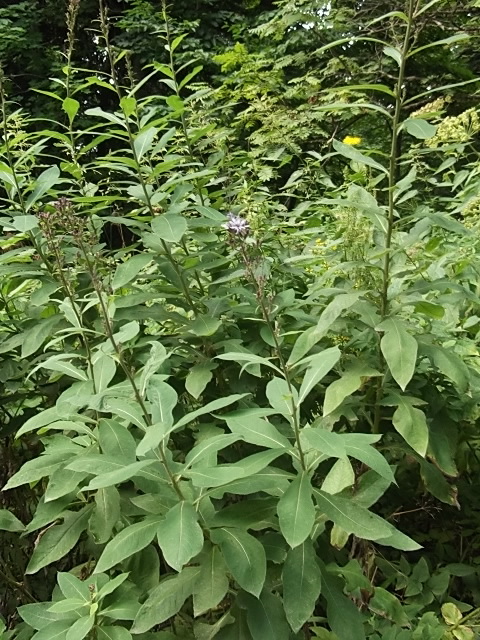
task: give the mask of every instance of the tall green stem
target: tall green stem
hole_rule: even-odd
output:
[[[388,315],[389,309],[388,291],[390,282],[391,254],[392,237],[395,219],[395,187],[397,179],[399,140],[399,128],[406,91],[404,87],[405,80],[407,59],[411,41],[415,8],[415,0],[408,0],[407,15],[407,22],[402,47],[400,51],[400,60],[395,92],[394,113],[392,127],[392,135],[389,159],[388,186],[388,202],[387,229],[385,237],[385,252],[382,273],[382,284],[380,302],[380,313],[382,320]],[[381,403],[383,395],[383,378],[379,378],[376,393],[373,426],[373,432],[378,433],[380,428],[381,412]],[[381,369],[385,369],[383,357],[379,348],[379,354]]]

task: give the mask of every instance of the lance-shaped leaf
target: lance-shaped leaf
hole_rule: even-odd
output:
[[[316,555],[311,541],[307,540],[302,544],[289,551],[283,567],[282,577],[283,587],[283,597],[284,607],[287,619],[294,632],[297,633],[303,625],[312,615],[321,590],[321,573],[317,562]]]
[[[202,530],[197,521],[197,514],[192,505],[187,502],[182,501],[169,510],[164,519],[160,524],[157,531],[157,538],[166,562],[177,571],[181,571],[182,567],[202,550],[204,540]]]
[[[288,488],[280,499],[277,508],[280,526],[281,531],[289,545],[293,548],[301,544],[305,541],[310,534],[312,530],[315,518],[315,508],[312,499],[312,489],[309,476],[307,472],[301,472],[290,484]]]

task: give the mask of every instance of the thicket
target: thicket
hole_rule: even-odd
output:
[[[410,0],[404,3],[291,1],[222,4],[207,0],[161,8],[146,0],[117,3],[70,0],[63,17],[56,2],[14,2],[0,9],[2,74],[0,78],[1,138],[0,151],[0,444],[2,461],[0,587],[4,640],[172,640],[286,640],[314,638],[325,640],[473,640],[480,625],[479,496],[480,448],[479,258],[480,220],[478,1]]]

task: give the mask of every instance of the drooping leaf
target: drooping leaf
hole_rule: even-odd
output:
[[[378,329],[385,332],[380,343],[382,353],[393,377],[402,389],[403,391],[412,378],[415,370],[418,346],[416,339],[407,332],[402,323],[395,319],[391,318],[382,322]]]
[[[227,565],[232,575],[242,589],[258,597],[264,585],[266,574],[266,560],[264,548],[258,540],[246,532],[239,529],[225,528],[211,530],[211,538],[212,542],[219,545]]]
[[[169,510],[164,519],[158,526],[157,534],[158,542],[165,558],[166,562],[177,571],[181,571],[182,567],[202,550],[204,540],[202,530],[197,520],[197,514],[192,505],[185,501],[182,501]]]
[[[304,543],[288,551],[282,574],[284,607],[287,619],[294,632],[297,633],[313,612],[321,591],[321,575],[313,545],[310,540],[306,540]]]
[[[136,616],[132,627],[131,632],[135,634],[145,633],[155,626],[164,622],[176,614],[183,605],[185,601],[192,593],[200,570],[196,567],[185,567],[179,574],[164,580],[155,588],[140,608]]]
[[[219,547],[209,545],[200,558],[200,573],[194,589],[193,596],[194,614],[196,617],[214,609],[223,599],[228,591],[229,583],[227,575],[227,567],[224,559]]]
[[[301,472],[290,484],[287,490],[280,499],[277,508],[280,526],[281,531],[289,545],[293,548],[298,546],[307,539],[312,530],[315,518],[315,508],[312,499],[312,489],[308,472]]]
[[[187,229],[187,224],[186,220],[183,216],[171,214],[164,214],[153,219],[151,224],[153,233],[157,235],[159,239],[163,240],[165,242],[175,244],[181,241]]]
[[[55,525],[47,530],[41,537],[30,558],[26,571],[27,574],[32,574],[37,572],[44,567],[62,558],[74,547],[84,530],[86,529],[91,512],[91,506],[86,506],[76,512],[66,512],[62,523]]]
[[[99,559],[95,568],[95,573],[100,573],[106,571],[117,564],[144,548],[152,541],[156,534],[159,524],[159,519],[150,517],[140,522],[128,526],[115,536],[105,547]]]

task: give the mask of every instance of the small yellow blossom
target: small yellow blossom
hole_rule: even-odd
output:
[[[343,143],[349,145],[357,145],[361,143],[362,139],[361,137],[355,136],[347,136],[343,139]]]

